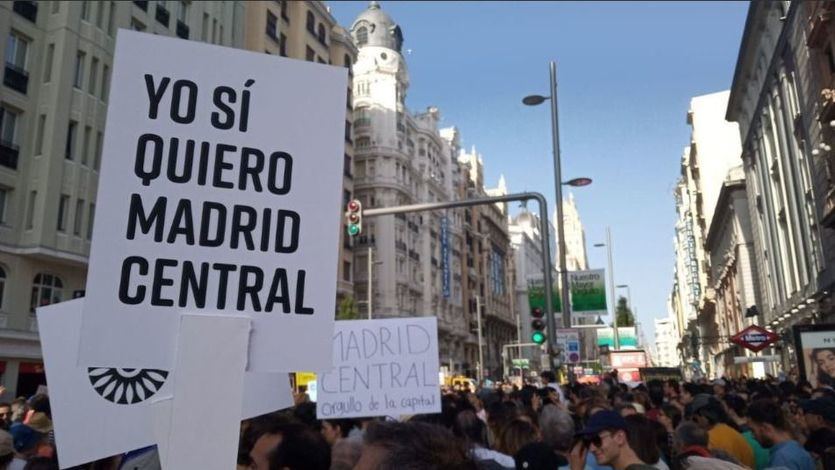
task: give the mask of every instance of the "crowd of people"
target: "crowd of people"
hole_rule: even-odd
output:
[[[835,470],[835,389],[825,386],[814,389],[806,382],[736,379],[680,383],[675,380],[652,380],[633,387],[617,381],[616,374],[606,375],[599,385],[557,383],[551,372],[543,372],[540,384],[517,387],[504,384],[473,390],[442,389],[441,413],[406,417],[316,420],[316,404],[300,393],[294,407],[241,422],[237,470],[416,470],[420,469],[631,470],[738,470],[742,469]],[[0,470],[51,470],[58,469],[48,396],[37,395],[0,405]],[[81,466],[75,470],[153,470],[161,468],[153,446]]]
[[[243,422],[238,463],[239,470],[316,470],[371,469],[394,470],[428,469],[623,470],[739,470],[744,469],[835,470],[835,389],[824,387],[814,389],[807,383],[779,382],[771,377],[765,380],[732,379],[681,383],[675,380],[654,380],[631,387],[616,380],[616,373],[605,377],[599,385],[558,385],[550,372],[544,372],[541,384],[516,387],[501,384],[475,391],[443,389],[441,413],[392,418],[316,420],[314,403],[301,399],[294,408]]]

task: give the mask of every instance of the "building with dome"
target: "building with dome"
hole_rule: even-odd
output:
[[[508,321],[505,330],[514,336],[501,339],[492,334],[494,322],[489,319],[491,304],[507,318],[513,318],[508,301],[490,303],[494,292],[502,292],[502,299],[510,298],[506,291],[507,261],[506,234],[504,248],[492,252],[476,235],[478,208],[379,217],[364,220],[362,234],[354,239],[354,290],[362,318],[368,313],[368,302],[375,318],[437,315],[439,331],[439,349],[442,371],[476,375],[478,356],[475,305],[483,302],[483,339],[486,371],[495,378],[501,374],[500,340],[515,339],[514,324]],[[410,84],[408,68],[402,53],[404,37],[399,25],[374,1],[350,26],[350,33],[358,52],[353,71],[354,192],[365,208],[384,207],[425,202],[449,201],[465,197],[469,190],[484,194],[483,181],[469,178],[470,166],[459,162],[460,136],[455,127],[440,128],[441,114],[435,106],[414,114],[407,109],[405,101]]]

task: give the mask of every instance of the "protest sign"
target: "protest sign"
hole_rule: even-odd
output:
[[[90,260],[79,359],[80,365],[172,369],[180,313],[247,315],[254,321],[248,369],[255,371],[311,370],[331,367],[329,344],[332,334],[342,194],[346,69],[120,29],[117,38]]]
[[[240,426],[239,420],[243,395],[243,384],[250,327],[250,319],[230,316],[183,315],[179,332],[176,365],[177,376],[173,384],[174,392],[170,407],[170,418],[166,429],[164,421],[159,423],[161,432],[158,442],[167,442],[160,454],[166,468],[175,469],[197,468],[207,470],[225,470],[235,467],[237,455]],[[209,431],[211,436],[207,446],[207,436],[202,431]],[[224,406],[213,406],[224,402]]]
[[[80,334],[83,298],[36,309],[47,380],[61,469],[154,444],[156,440],[152,425],[151,402],[158,397],[170,397],[173,392],[172,384],[176,377],[175,372],[77,367],[75,358]],[[249,418],[291,406],[293,402],[287,374],[264,374],[247,372],[245,376],[242,418]]]
[[[317,373],[317,418],[322,419],[373,416],[391,416],[440,412],[439,361],[437,335],[437,319],[433,317],[341,321],[336,322],[332,348],[334,368],[326,372]]]

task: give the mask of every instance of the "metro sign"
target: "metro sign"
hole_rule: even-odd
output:
[[[778,340],[780,336],[775,333],[755,325],[751,325],[730,338],[731,342],[755,352],[759,352]]]

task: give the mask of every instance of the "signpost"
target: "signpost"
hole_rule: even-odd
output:
[[[756,325],[751,325],[730,338],[730,341],[754,352],[760,352],[779,339],[779,335]]]

